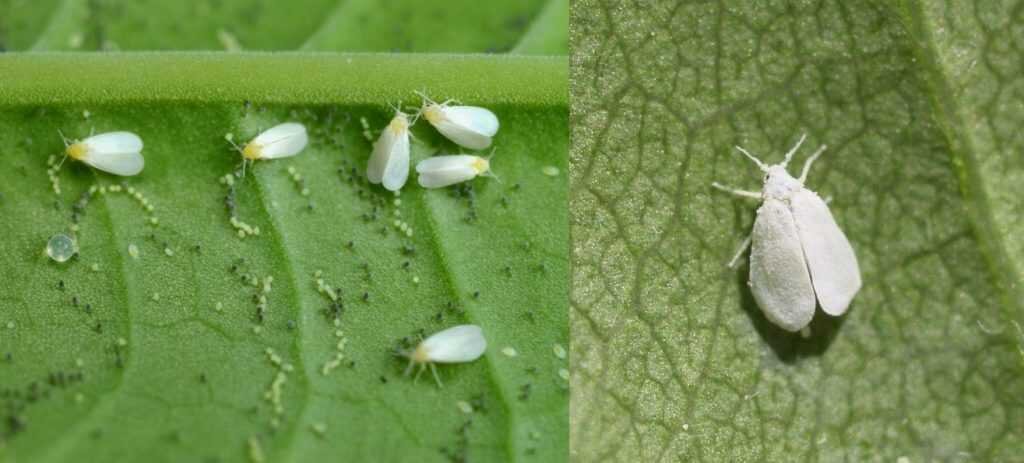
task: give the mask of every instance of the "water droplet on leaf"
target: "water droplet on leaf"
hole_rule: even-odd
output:
[[[77,242],[72,238],[64,234],[57,234],[50,238],[46,246],[46,253],[54,261],[61,263],[68,261],[72,256],[78,252]]]

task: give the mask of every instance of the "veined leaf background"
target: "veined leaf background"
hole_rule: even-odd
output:
[[[0,461],[558,461],[568,453],[568,251],[568,1],[446,2],[345,0],[256,1],[0,0],[0,205]],[[478,179],[469,186],[426,191],[411,179],[399,197],[363,180],[372,141],[392,116],[391,104],[417,105],[416,90],[492,109],[502,121],[491,166],[500,179]],[[58,195],[47,178],[47,157],[63,152],[58,130],[79,139],[93,131],[131,130],[144,138],[146,166],[141,176],[121,180],[68,160],[61,166]],[[443,389],[428,374],[416,381],[402,375],[406,361],[392,354],[402,343],[462,322],[480,324],[490,342],[486,355],[475,363],[439,366]],[[224,138],[230,132],[239,143],[286,119],[306,123],[312,143],[299,157],[255,164],[230,196],[240,219],[261,229],[261,235],[239,238],[228,219],[229,188],[217,181],[238,166],[240,158]],[[50,235],[69,231],[76,220],[80,255],[63,265],[52,262],[41,252]],[[414,126],[413,161],[457,148],[422,122]],[[337,291],[342,304],[332,304],[322,285]],[[152,212],[127,192],[130,187],[154,207]],[[256,308],[261,295],[268,299],[262,323]],[[109,193],[87,195],[93,186]]]
[[[571,232],[573,241],[571,457],[580,461],[1018,461],[1024,454],[1024,286],[1024,199],[1024,5],[1019,1],[892,1],[620,2],[586,0],[573,3],[571,18],[572,68]],[[724,266],[750,229],[757,205],[711,189],[712,180],[752,190],[760,186],[760,172],[732,147],[740,145],[774,164],[804,132],[809,140],[794,163],[797,167],[821,143],[830,146],[809,176],[808,187],[834,199],[829,206],[858,253],[865,285],[844,318],[816,314],[809,340],[783,332],[767,322],[746,288],[747,266],[732,271]]]

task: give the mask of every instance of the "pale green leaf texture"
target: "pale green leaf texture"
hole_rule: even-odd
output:
[[[566,57],[483,54],[217,53],[209,52],[0,53],[0,248],[0,461],[547,461],[563,459],[568,451],[568,362],[555,346],[568,346],[568,63]],[[356,1],[257,2],[248,0],[205,2],[58,1],[42,15],[17,0],[5,1],[13,15],[0,14],[0,35],[11,49],[220,49],[217,32],[224,29],[245,48],[296,49],[331,27],[308,22],[343,18]],[[372,141],[393,115],[392,104],[418,105],[416,90],[491,108],[502,121],[491,166],[500,179],[482,178],[460,188],[423,190],[411,179],[399,197],[366,182],[364,172]],[[47,158],[64,150],[58,130],[73,138],[114,130],[130,130],[143,137],[146,168],[137,178],[116,178],[67,159],[59,172],[60,194],[55,194],[47,175]],[[443,388],[437,387],[429,372],[419,379],[403,376],[407,361],[394,353],[423,336],[463,322],[482,325],[490,347],[476,363],[438,366]],[[256,163],[236,185],[233,201],[239,218],[261,232],[242,239],[229,221],[227,187],[218,180],[239,166],[240,157],[224,136],[243,144],[261,130],[288,119],[308,126],[311,145],[298,157]],[[544,2],[505,2],[501,7],[453,10],[436,20],[455,28],[478,21],[512,25],[493,38],[479,27],[459,46],[433,42],[419,50],[481,53],[492,38],[498,50],[512,50],[529,30],[543,29]],[[347,32],[366,41],[310,48],[326,51],[407,49],[379,28]],[[413,161],[458,149],[421,120],[414,128]],[[64,265],[50,261],[42,251],[51,234],[70,231],[76,219],[80,254]],[[399,14],[393,21],[405,41],[428,37],[428,23]],[[426,8],[420,2],[395,1],[388,8]],[[108,188],[81,205],[80,200],[92,186]],[[342,304],[334,305],[317,280],[334,289]],[[266,296],[262,322],[256,305]]]
[[[648,3],[586,1],[573,4],[571,228],[574,274],[570,321],[573,337],[571,457],[578,461],[894,461],[1018,461],[1024,453],[1024,336],[1017,324],[1024,322],[1024,251],[1021,188],[1024,172],[1023,4],[1019,2],[905,1],[811,1]],[[847,315],[838,319],[817,313],[808,339],[786,333],[767,322],[747,290],[746,264],[733,271],[724,265],[751,228],[756,202],[739,200],[710,188],[712,180],[757,190],[761,173],[732,147],[739,144],[776,163],[803,132],[809,137],[798,163],[821,143],[830,146],[811,173],[807,186],[832,199],[830,208],[858,253],[865,284]]]

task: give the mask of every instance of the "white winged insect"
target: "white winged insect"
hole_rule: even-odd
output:
[[[446,155],[430,157],[419,162],[415,167],[418,174],[418,183],[425,188],[439,188],[474,179],[478,176],[490,176],[496,178],[490,170],[490,160],[493,154],[486,158],[473,155]]]
[[[122,176],[133,176],[141,172],[144,166],[144,159],[141,153],[143,143],[140,137],[133,133],[124,131],[118,131],[93,135],[83,140],[69,140],[61,134],[65,147],[66,156],[106,172]]]
[[[452,100],[436,103],[424,94],[417,92],[423,100],[420,112],[428,122],[436,128],[442,135],[459,145],[474,150],[485,149],[491,145],[492,139],[499,129],[499,122],[494,113],[487,109],[481,107],[457,105],[451,105]]]
[[[376,184],[381,184],[390,191],[399,191],[408,180],[410,157],[410,122],[406,114],[396,109],[395,115],[375,143],[367,168],[367,177],[370,182]]]
[[[436,370],[435,363],[462,363],[474,361],[480,357],[486,349],[486,342],[481,328],[476,325],[458,325],[438,332],[428,337],[411,352],[401,354],[409,358],[409,364],[405,372],[406,376],[410,373],[414,365],[420,365],[420,370],[417,374],[417,378],[428,365],[439,387],[442,385]]]
[[[236,145],[229,139],[228,141],[243,155],[243,176],[246,162],[254,162],[258,160],[265,160],[289,157],[299,154],[308,144],[308,134],[304,125],[296,122],[286,122],[275,126],[260,133],[242,148]]]
[[[713,187],[744,197],[762,199],[752,231],[728,266],[733,267],[747,247],[751,245],[749,285],[756,301],[769,320],[785,330],[796,332],[807,326],[813,317],[817,302],[827,314],[837,317],[845,313],[862,284],[858,263],[851,245],[833,218],[825,201],[803,186],[811,166],[827,147],[823,145],[805,162],[799,178],[793,178],[785,168],[805,139],[805,134],[786,155],[782,163],[768,166],[741,147],[736,148],[754,162],[765,174],[762,192],[741,191],[713,182]]]

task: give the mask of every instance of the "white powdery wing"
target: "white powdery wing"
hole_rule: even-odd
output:
[[[446,106],[441,109],[444,116],[436,124],[432,123],[439,132],[447,138],[461,146],[476,150],[487,148],[491,145],[491,138],[498,129],[498,122],[493,113],[483,108],[467,106]]]
[[[367,180],[374,184],[380,184],[383,178],[384,173],[395,139],[394,132],[386,128],[375,143],[367,167]]]
[[[448,168],[454,165],[472,166],[477,157],[470,155],[442,155],[427,158],[419,162],[416,167],[417,172],[422,173],[428,171]]]
[[[128,132],[110,132],[89,137],[81,142],[87,146],[86,157],[82,160],[91,166],[109,173],[124,176],[132,176],[141,172],[144,167],[144,159],[141,153],[143,142],[136,134]]]
[[[426,350],[429,361],[441,363],[453,363],[473,361],[480,357],[486,349],[486,341],[480,327],[475,325],[458,325],[439,332],[432,335],[422,342],[420,348]]]
[[[288,157],[296,155],[304,149],[308,142],[308,135],[306,129],[301,123],[289,122],[277,125],[261,133],[249,143],[255,143],[261,147],[260,154],[260,159],[271,159]]]
[[[499,129],[499,121],[493,112],[484,108],[471,106],[448,106],[444,108],[445,117],[455,124],[487,137],[493,137]]]
[[[406,134],[397,134],[389,127],[384,129],[376,142],[367,166],[367,178],[371,183],[378,184],[382,182],[396,144],[400,138],[407,137]]]
[[[438,156],[426,159],[417,164],[416,169],[419,175],[418,182],[423,188],[440,188],[472,179],[477,175],[477,171],[472,167],[477,158],[469,155],[450,155],[448,156]]]
[[[407,130],[401,135],[396,137],[387,156],[387,161],[384,167],[381,182],[385,188],[391,191],[397,191],[401,189],[407,181],[409,173],[410,155],[410,144]]]
[[[139,153],[143,148],[143,143],[140,137],[133,133],[122,131],[99,134],[89,137],[82,141],[88,148],[88,153]]]
[[[450,140],[461,146],[474,150],[484,149],[490,146],[492,142],[491,137],[480,134],[464,127],[446,120],[434,125],[440,133]]]
[[[818,302],[826,313],[835,316],[842,315],[848,308],[850,303],[862,285],[858,262],[850,243],[833,218],[825,202],[815,193],[805,189],[792,196],[790,204],[796,224]]]
[[[765,201],[758,210],[752,234],[752,244],[750,258],[750,286],[755,299],[768,319],[785,330],[795,332],[806,326],[812,318],[815,310],[815,297],[795,222],[789,207],[779,200],[770,199]]]
[[[136,175],[142,171],[144,167],[144,159],[140,152],[118,152],[96,153],[90,152],[83,161],[96,168],[109,173],[122,176],[132,176]]]

